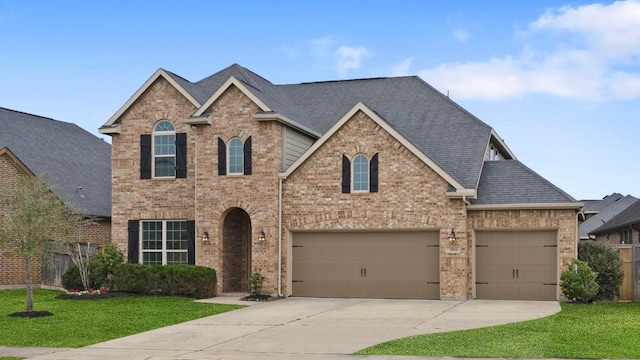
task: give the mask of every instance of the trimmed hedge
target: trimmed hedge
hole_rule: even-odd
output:
[[[156,266],[126,263],[115,267],[113,277],[113,290],[132,293],[152,295],[185,296],[193,297],[197,299],[215,297],[216,293],[217,277],[215,270],[207,267],[192,265],[176,265]]]

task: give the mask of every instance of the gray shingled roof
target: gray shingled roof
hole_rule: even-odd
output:
[[[605,232],[616,229],[624,228],[633,224],[637,225],[640,224],[640,200],[636,200],[636,201],[605,223],[599,227],[589,232],[589,234],[596,234]]]
[[[202,104],[232,75],[236,78],[273,111],[322,136],[326,131],[359,102],[363,102],[390,125],[467,189],[478,189],[478,200],[473,200],[473,204],[554,203],[577,202],[573,198],[517,161],[503,161],[485,162],[484,155],[491,137],[492,128],[474,116],[416,76],[406,77],[363,79],[282,85],[276,85],[236,63],[216,73],[195,83],[168,72],[183,88]]]
[[[195,83],[190,83],[176,75],[171,75],[197,100],[203,102],[232,75],[244,83],[251,91],[274,111],[320,134],[324,133],[358,102],[363,102],[452,176],[467,188],[475,188],[481,169],[485,150],[491,135],[491,128],[417,77],[381,78],[282,85],[274,85],[258,75],[235,64],[219,72]]]
[[[603,199],[602,204],[596,206],[595,208],[601,209],[598,213],[586,221],[579,225],[579,231],[580,237],[587,237],[589,233],[601,227],[606,223],[622,212],[637,201],[638,199],[629,195],[622,197],[618,197],[616,193],[612,196],[608,196]],[[602,209],[603,204],[608,205]],[[585,210],[586,212],[586,205]]]
[[[576,200],[566,193],[527,167],[517,160],[497,160],[495,161],[486,161],[483,169],[478,188],[477,198],[470,201],[472,205],[503,204],[551,203],[564,203],[575,202]]]
[[[606,196],[600,200],[585,200],[584,203],[583,211],[592,213],[595,212],[599,212],[605,209],[617,201],[624,197],[619,193],[613,193]]]
[[[53,187],[52,191],[59,197],[69,202],[71,206],[78,209],[86,215],[103,216],[111,216],[111,145],[74,124],[12,110],[0,108],[0,148],[6,147],[35,174],[49,174]],[[78,187],[82,187],[82,191],[77,191]]]

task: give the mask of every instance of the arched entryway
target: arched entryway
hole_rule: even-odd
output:
[[[248,213],[242,209],[238,208],[233,208],[228,211],[224,217],[222,236],[223,249],[222,256],[223,263],[222,270],[222,277],[223,281],[222,288],[222,292],[245,292],[249,291],[248,282],[251,266],[251,222]]]

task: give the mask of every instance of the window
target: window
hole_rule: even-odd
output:
[[[251,155],[252,139],[250,135],[244,142],[239,138],[232,138],[227,145],[222,138],[218,138],[218,175],[237,174],[252,175],[252,159]]]
[[[172,123],[166,120],[162,120],[155,125],[153,133],[153,139],[154,177],[175,177],[176,159],[175,129]]]
[[[619,233],[620,243],[623,244],[631,244],[632,242],[632,232],[629,228],[628,230],[621,230]]]
[[[354,192],[363,191],[369,191],[369,159],[364,155],[361,154],[356,156],[353,160],[353,180],[352,191]]]
[[[188,248],[187,221],[174,221],[163,220],[159,221],[142,221],[141,236],[142,264],[151,265],[184,264],[188,264]]]
[[[242,142],[239,138],[234,138],[229,142],[228,161],[228,174],[244,174],[244,146]]]
[[[378,192],[378,155],[376,152],[369,161],[366,155],[360,154],[355,156],[352,163],[346,155],[343,155],[342,160],[342,193],[359,192]]]

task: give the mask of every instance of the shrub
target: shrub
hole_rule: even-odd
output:
[[[113,281],[114,289],[119,291],[151,295],[188,296],[198,299],[203,298],[214,297],[216,294],[217,279],[215,270],[210,268],[192,265],[176,265],[158,266],[124,263],[114,267]]]
[[[108,289],[112,288],[113,276],[115,267],[123,263],[124,263],[124,255],[115,244],[106,244],[91,258],[91,267],[90,265],[92,281],[97,285]]]
[[[261,295],[264,282],[267,278],[259,271],[261,270],[255,270],[251,275],[249,279],[249,281],[250,291],[251,295]]]
[[[619,289],[622,282],[624,273],[622,266],[622,261],[618,252],[613,248],[606,244],[594,241],[584,241],[579,243],[578,250],[578,259],[587,262],[592,270],[598,274],[596,281],[599,285],[599,290],[595,300],[604,300],[609,301],[619,294]]]
[[[573,301],[581,303],[590,303],[596,296],[598,292],[599,286],[596,280],[598,274],[591,269],[588,263],[574,258],[567,269],[561,273],[561,288],[566,298]]]
[[[71,264],[65,271],[62,275],[62,286],[66,289],[74,289],[79,290],[84,289],[84,287],[81,279],[79,270],[77,264]]]

